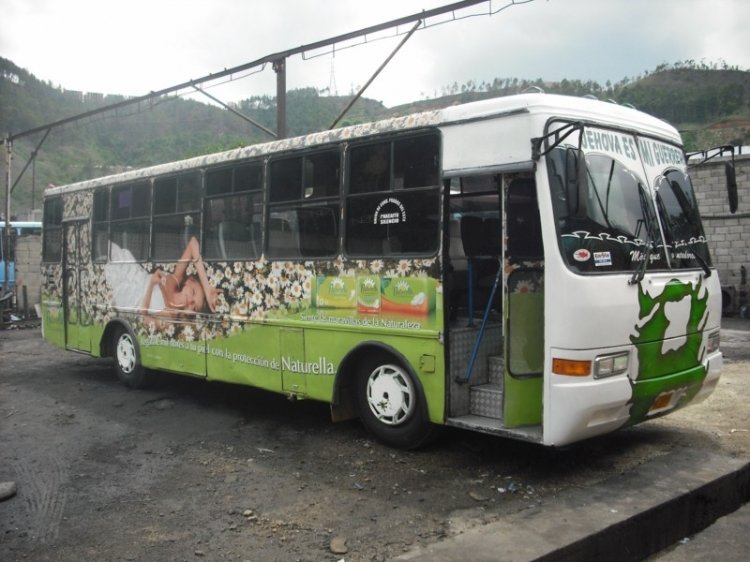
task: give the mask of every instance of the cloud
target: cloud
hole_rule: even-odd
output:
[[[382,0],[378,2],[298,0],[280,2],[213,0],[132,0],[126,4],[86,0],[5,0],[0,25],[0,55],[31,71],[38,77],[69,89],[137,95],[161,89],[284,50],[446,4],[451,0]],[[500,77],[616,81],[648,71],[660,64],[689,59],[750,67],[750,4],[743,0],[622,0],[537,0],[511,7],[495,15],[468,18],[417,31],[365,94],[391,105],[431,94],[455,82],[491,80]],[[364,83],[401,40],[397,36],[350,49],[306,60],[299,56],[287,60],[287,87],[312,86],[322,89],[333,85],[344,95]],[[275,95],[275,75],[269,66],[261,73],[211,90],[227,102],[259,94]],[[455,15],[487,11],[489,3]],[[492,0],[492,9],[498,9],[511,0]]]

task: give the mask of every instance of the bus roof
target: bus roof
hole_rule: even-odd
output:
[[[414,129],[458,125],[474,121],[524,114],[541,123],[537,133],[542,134],[543,123],[552,116],[590,121],[606,125],[622,127],[661,138],[676,144],[682,144],[678,131],[665,121],[626,106],[587,98],[538,93],[530,93],[488,99],[410,115],[361,124],[263,143],[251,145],[226,151],[148,167],[47,189],[46,196],[126,182],[190,170],[237,160],[251,159],[298,149],[320,146],[353,139],[364,138],[381,133],[396,132]]]

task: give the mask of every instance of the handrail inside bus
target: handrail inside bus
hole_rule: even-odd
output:
[[[454,380],[459,384],[467,384],[472,377],[474,365],[478,356],[483,336],[497,289],[503,273],[502,260],[498,260],[498,270],[487,302],[482,320],[466,370],[463,377],[458,377]]]

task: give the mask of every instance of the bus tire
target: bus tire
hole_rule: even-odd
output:
[[[138,344],[134,335],[128,330],[122,326],[114,331],[112,346],[115,370],[120,381],[126,386],[133,389],[137,389],[147,387],[149,380],[146,370],[142,366],[140,362],[140,356]]]
[[[414,449],[426,443],[433,434],[434,426],[429,422],[424,398],[421,387],[410,372],[390,356],[382,355],[380,357],[364,362],[358,370],[356,389],[356,399],[359,416],[366,429],[377,439],[387,445],[402,449]]]

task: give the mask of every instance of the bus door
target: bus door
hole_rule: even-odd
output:
[[[91,351],[91,316],[86,301],[86,289],[88,285],[88,267],[90,259],[89,221],[72,221],[64,224],[63,263],[63,301],[65,324],[65,334],[66,348],[89,352]]]
[[[504,211],[506,243],[504,257],[504,269],[506,293],[504,333],[505,349],[504,397],[504,426],[511,427],[542,424],[543,367],[544,356],[544,260],[541,227],[537,202],[535,181],[530,177],[514,178],[506,187]]]

